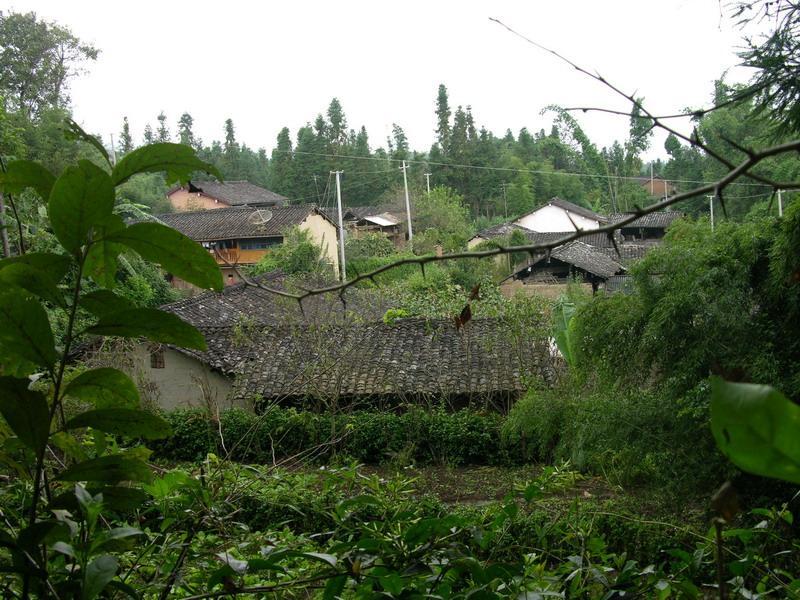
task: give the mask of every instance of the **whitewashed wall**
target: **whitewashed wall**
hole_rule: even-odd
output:
[[[575,227],[572,222],[580,228],[585,230],[596,229],[600,227],[600,223],[598,221],[570,212],[568,217],[565,209],[552,205],[547,205],[535,211],[516,220],[515,224],[537,232],[569,232],[574,231]],[[573,222],[569,221],[571,216]]]

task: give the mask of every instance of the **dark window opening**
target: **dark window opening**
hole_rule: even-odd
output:
[[[163,347],[159,347],[151,349],[150,354],[150,364],[151,368],[156,369],[161,369],[165,368],[165,353]]]

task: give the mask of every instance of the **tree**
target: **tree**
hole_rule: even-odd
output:
[[[777,137],[800,132],[800,91],[797,84],[800,67],[800,5],[794,0],[758,0],[754,2],[739,2],[736,16],[741,18],[740,24],[765,21],[775,23],[774,30],[761,38],[760,42],[755,42],[751,39],[746,39],[747,49],[740,54],[744,65],[757,70],[747,89],[737,90],[725,100],[754,96],[754,111],[756,115],[767,114],[772,118],[771,131]]]
[[[119,136],[120,142],[120,154],[124,156],[126,154],[133,150],[133,143],[128,120],[126,115],[123,119],[123,124],[122,129]]]
[[[439,84],[436,105],[437,127],[436,129],[438,145],[442,152],[447,153],[450,143],[450,122],[451,110],[450,112],[447,90],[444,84]]]
[[[144,143],[147,144],[152,144],[155,140],[155,136],[151,126],[148,122],[145,126],[143,135]]]
[[[272,153],[270,180],[270,185],[273,190],[284,195],[290,195],[292,187],[293,160],[292,147],[292,143],[289,129],[285,127],[278,134],[276,147]]]
[[[464,244],[472,232],[468,209],[465,205],[463,197],[450,188],[437,186],[428,194],[422,194],[415,200],[415,209],[413,214],[415,237],[414,242],[415,250],[426,252],[431,250],[431,244],[441,244],[448,250],[455,250]]]
[[[45,107],[65,107],[69,105],[69,81],[82,71],[83,63],[96,59],[99,51],[92,46],[82,42],[64,27],[38,19],[35,13],[4,13],[0,12],[0,89],[6,97],[7,109],[21,111],[27,119],[36,118]]]
[[[328,141],[330,145],[334,150],[346,145],[347,141],[347,121],[341,104],[338,98],[333,98],[327,110],[328,124],[327,131]]]
[[[163,111],[159,113],[157,118],[159,123],[157,131],[157,142],[170,142],[171,136],[167,124],[167,117]]]
[[[178,131],[180,143],[196,149],[202,148],[202,141],[196,138],[193,132],[193,118],[188,112],[184,112],[181,116],[178,122]]]

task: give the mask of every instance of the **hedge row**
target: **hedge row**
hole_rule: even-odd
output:
[[[218,423],[201,410],[181,410],[166,414],[174,432],[170,439],[149,443],[157,457],[173,460],[202,460],[208,453],[227,454],[234,460],[252,463],[266,463],[301,454],[308,460],[326,461],[333,456],[353,459],[366,464],[377,464],[392,461],[407,463],[460,465],[503,464],[522,461],[522,453],[518,448],[502,442],[500,431],[504,418],[497,414],[483,414],[465,410],[455,412],[429,411],[414,408],[406,412],[388,412],[360,411],[337,415],[320,414],[289,409],[274,408],[259,416],[238,409],[224,410]]]

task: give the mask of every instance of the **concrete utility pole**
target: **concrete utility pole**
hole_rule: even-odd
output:
[[[413,235],[411,213],[409,194],[407,179],[407,166],[405,161],[402,161],[402,166],[401,168],[403,172],[405,193],[405,199],[407,215],[408,227],[408,240],[411,241],[413,240]]]
[[[430,179],[431,173],[425,173],[426,180],[427,194],[430,195]]]
[[[713,203],[715,196],[713,195],[708,195],[707,198],[709,199],[710,211],[710,216],[711,226],[712,232],[714,229],[714,208]]]
[[[783,217],[782,198],[782,190],[778,188],[777,193],[778,207],[778,211],[779,217]]]
[[[337,202],[338,210],[339,239],[340,259],[340,278],[343,283],[346,279],[346,266],[345,257],[344,234],[342,209],[341,190],[340,176],[343,171],[336,171],[331,172],[336,175]]]
[[[110,136],[112,153],[111,155],[112,161],[112,165],[116,167],[117,161],[116,151],[115,148],[113,132]]]
[[[0,192],[0,240],[2,243],[2,250],[4,258],[10,257],[10,249],[5,219],[5,208],[3,194],[4,193]]]
[[[501,187],[503,193],[504,205],[504,218],[507,218],[507,201],[506,190],[507,184],[502,182]]]

